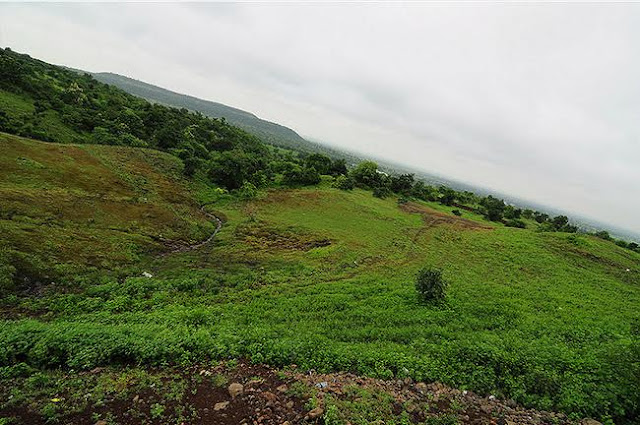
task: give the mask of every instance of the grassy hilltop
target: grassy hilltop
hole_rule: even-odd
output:
[[[637,247],[578,232],[565,218],[517,210],[498,199],[427,186],[407,175],[385,177],[369,162],[347,171],[344,162],[265,146],[260,140],[230,125],[189,112],[151,104],[84,76],[0,49],[0,141],[0,424],[13,423],[236,423],[252,414],[246,406],[260,398],[273,417],[262,423],[368,424],[380,419],[390,424],[519,423],[565,423],[588,416],[615,423],[637,423],[640,412],[640,259]],[[423,267],[439,268],[449,284],[443,303],[420,303],[415,287],[416,274]],[[231,379],[262,390],[231,400],[225,389]],[[541,416],[516,408],[516,404],[569,414]],[[505,402],[500,408],[489,394]],[[206,244],[218,225],[221,230]],[[336,390],[334,382],[348,383]]]

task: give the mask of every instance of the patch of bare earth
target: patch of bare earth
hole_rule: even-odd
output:
[[[330,240],[326,238],[312,233],[300,228],[289,227],[281,228],[273,227],[266,223],[257,221],[253,223],[240,226],[236,229],[236,235],[243,239],[246,244],[256,249],[276,249],[300,251],[308,251],[312,249],[327,246],[331,244]]]
[[[411,423],[428,423],[445,415],[453,417],[461,424],[514,425],[575,424],[563,414],[526,409],[513,402],[490,397],[482,397],[471,392],[457,390],[438,383],[427,384],[409,379],[397,380],[383,380],[363,377],[345,373],[319,374],[312,371],[299,371],[293,366],[285,371],[241,361],[237,366],[230,367],[223,364],[215,367],[195,368],[189,371],[175,371],[187,382],[191,382],[181,399],[162,399],[163,395],[150,388],[125,399],[106,400],[103,405],[65,416],[61,423],[76,424],[105,425],[107,421],[94,419],[110,414],[112,423],[135,424],[158,424],[171,423],[217,425],[271,425],[324,424],[329,406],[353,406],[360,402],[361,390],[385,395],[377,399],[393,405],[385,407],[395,415],[405,412]],[[44,418],[25,408],[20,408],[10,411],[0,411],[0,416],[12,416],[20,423],[45,424]],[[168,414],[162,417],[152,416],[152,405],[162,401],[167,412],[186,411],[193,412],[188,419],[179,420]],[[586,419],[579,423],[586,425],[597,425],[596,421]],[[345,424],[351,424],[350,413],[346,412]]]
[[[467,230],[489,230],[493,229],[492,227],[475,221],[459,217],[440,212],[414,202],[407,202],[400,205],[400,209],[406,212],[419,214],[421,215],[426,226],[429,228],[441,225],[448,225]]]

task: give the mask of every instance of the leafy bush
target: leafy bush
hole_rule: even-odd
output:
[[[460,210],[456,209],[451,211],[453,212],[452,213],[457,216],[461,216],[462,214]]]
[[[508,227],[522,228],[526,228],[526,224],[521,220],[517,219],[510,219],[505,222],[505,225]]]
[[[344,175],[339,175],[335,180],[333,183],[333,187],[343,190],[352,190],[354,187],[354,182],[352,178]]]
[[[443,279],[441,271],[437,269],[425,267],[419,271],[416,281],[416,290],[421,301],[430,303],[443,301],[445,299],[447,284],[445,280]]]

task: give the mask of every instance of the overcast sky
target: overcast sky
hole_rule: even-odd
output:
[[[180,92],[246,109],[261,117],[291,127],[304,136],[415,167],[430,172],[546,204],[640,232],[640,5],[566,4],[390,4],[276,5],[254,4],[61,4],[0,4],[0,44],[53,63],[89,70],[115,72]]]

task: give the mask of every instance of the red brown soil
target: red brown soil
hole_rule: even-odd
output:
[[[295,370],[279,371],[266,366],[240,362],[237,367],[230,368],[223,365],[175,372],[194,384],[184,392],[182,400],[167,400],[166,394],[160,394],[150,388],[130,398],[107,399],[103,406],[86,409],[82,412],[64,417],[59,423],[76,424],[103,425],[107,422],[96,421],[94,414],[100,414],[102,418],[109,412],[118,424],[154,424],[175,423],[176,408],[194,409],[195,415],[181,423],[185,424],[224,425],[268,425],[323,424],[324,401],[330,399],[347,402],[358,402],[358,397],[352,388],[360,388],[374,392],[387,394],[393,403],[392,410],[396,415],[404,410],[408,412],[412,423],[418,424],[443,414],[454,415],[460,424],[515,425],[571,424],[566,415],[525,409],[510,401],[499,400],[493,397],[482,397],[471,392],[456,390],[438,383],[427,384],[415,382],[408,378],[403,380],[383,380],[363,377],[345,373],[320,374]],[[14,417],[17,423],[44,425],[45,419],[27,408],[0,411],[0,417]],[[168,416],[153,418],[150,407],[157,402],[163,402]],[[243,393],[232,399],[228,389],[229,382],[243,384]],[[317,418],[309,411],[308,402],[311,395],[315,396],[319,405]],[[207,377],[225,376],[228,381],[216,387],[213,380]],[[215,410],[216,403],[229,402],[224,408]],[[194,380],[194,375],[198,375],[204,379]],[[588,420],[583,424],[599,424]]]
[[[421,215],[427,227],[429,228],[441,225],[448,225],[467,230],[489,230],[493,229],[492,227],[475,221],[459,217],[440,212],[414,202],[407,202],[400,205],[400,208],[404,211],[410,213],[416,213]]]

